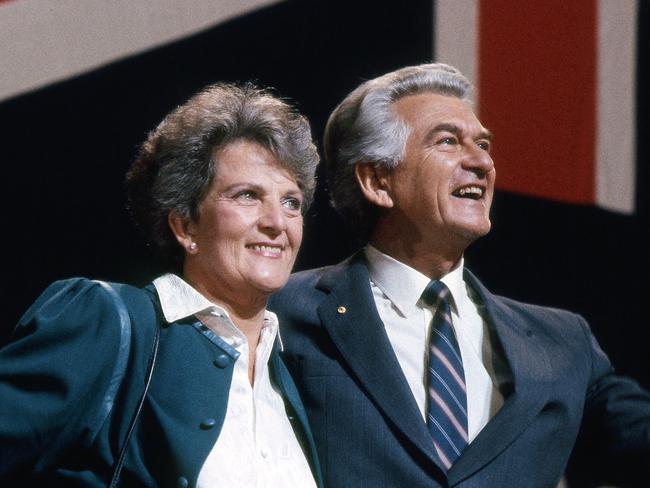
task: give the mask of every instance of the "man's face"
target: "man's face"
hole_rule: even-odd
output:
[[[410,127],[404,158],[396,168],[388,173],[386,177],[393,206],[391,212],[402,220],[401,230],[402,238],[434,248],[463,251],[471,242],[489,232],[491,226],[489,212],[493,195],[495,176],[494,165],[489,153],[491,139],[490,134],[480,123],[469,105],[458,98],[429,93],[406,96],[394,103],[393,108],[398,117]]]

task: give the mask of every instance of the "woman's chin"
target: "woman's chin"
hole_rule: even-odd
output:
[[[270,295],[278,291],[283,288],[286,284],[288,280],[288,275],[284,277],[281,277],[251,280],[249,283],[254,287],[254,289],[263,294]]]

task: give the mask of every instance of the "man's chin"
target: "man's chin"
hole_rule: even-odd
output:
[[[489,220],[479,223],[475,223],[468,225],[459,226],[457,234],[463,238],[467,242],[467,246],[468,245],[486,235],[490,232],[491,228],[491,222]]]

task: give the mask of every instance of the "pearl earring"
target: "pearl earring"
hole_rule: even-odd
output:
[[[192,251],[196,251],[197,247],[197,244],[194,242],[192,242],[189,246],[189,250]]]

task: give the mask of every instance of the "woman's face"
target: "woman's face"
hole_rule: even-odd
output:
[[[229,144],[217,153],[216,175],[208,192],[199,207],[199,218],[186,226],[191,243],[182,243],[187,251],[184,276],[200,291],[217,302],[241,301],[247,297],[252,300],[276,291],[286,284],[302,239],[303,220],[301,210],[303,195],[294,178],[281,166],[275,156],[267,149],[253,142],[242,140]],[[192,250],[191,242],[197,244]]]

